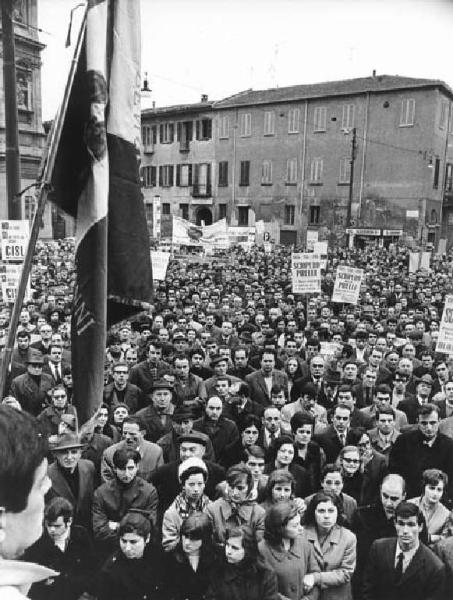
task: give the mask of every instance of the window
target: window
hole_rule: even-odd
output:
[[[142,183],[143,187],[147,188],[156,186],[156,167],[154,166],[144,166],[146,167],[142,167]]]
[[[285,210],[284,221],[285,225],[294,225],[295,221],[295,206],[293,205],[287,205],[285,206]]]
[[[447,163],[446,167],[445,186],[445,191],[453,191],[453,164],[451,163]]]
[[[178,164],[176,170],[176,186],[181,187],[187,187],[192,185],[192,164]]]
[[[316,107],[314,113],[314,132],[326,131],[326,127],[327,111],[326,107]]]
[[[286,184],[289,185],[295,185],[297,182],[297,158],[292,158],[287,160],[286,179]]]
[[[159,167],[159,183],[160,187],[172,187],[174,184],[174,165],[163,165]]]
[[[146,152],[146,148],[152,148],[156,142],[157,136],[157,130],[156,126],[144,125],[142,128],[142,144]]]
[[[238,226],[240,226],[244,227],[249,225],[249,207],[247,206],[239,206],[238,209]]]
[[[320,216],[320,206],[310,206],[309,211],[309,224],[313,225],[314,224],[319,224]]]
[[[220,161],[219,163],[218,180],[218,185],[223,187],[228,186],[228,161]]]
[[[251,113],[243,113],[240,118],[240,136],[243,137],[247,137],[251,136]]]
[[[229,116],[227,115],[223,115],[219,117],[219,138],[222,139],[227,139],[229,136]]]
[[[250,161],[241,161],[240,164],[240,178],[239,185],[242,186],[249,186],[250,184]]]
[[[189,205],[186,203],[180,203],[179,207],[180,211],[181,217],[186,220],[189,220]]]
[[[447,126],[448,114],[448,103],[443,101],[441,104],[441,109],[439,123],[439,128],[444,130]]]
[[[294,133],[298,133],[299,131],[300,113],[300,109],[298,108],[293,108],[295,109],[290,109],[288,113],[288,132],[289,134]]]
[[[414,126],[415,108],[415,99],[404,99],[401,104],[400,127],[410,126]]]
[[[261,184],[264,185],[271,185],[272,183],[272,161],[270,160],[264,160],[262,164],[262,171]]]
[[[202,163],[194,165],[194,169],[193,194],[196,197],[207,197],[211,195],[211,164],[207,163]]]
[[[321,183],[322,179],[323,169],[323,158],[315,158],[311,160],[310,173],[310,183]]]
[[[218,205],[218,218],[221,219],[226,218],[227,210],[227,205],[224,203]]]
[[[170,203],[162,203],[162,214],[165,215],[170,215]]]
[[[440,158],[435,158],[434,168],[433,181],[433,187],[434,189],[438,189],[439,184],[440,164]]]
[[[177,140],[183,148],[189,149],[190,143],[193,138],[193,121],[186,121],[177,123]]]
[[[264,114],[264,135],[274,135],[275,133],[275,111],[265,111]]]
[[[355,110],[355,106],[352,104],[344,104],[342,110],[342,128],[350,129],[354,127]]]
[[[160,143],[173,143],[174,137],[174,124],[172,123],[165,123],[160,125],[160,130],[159,134],[160,138]]]
[[[196,139],[202,141],[211,139],[212,135],[212,119],[202,119],[196,121]]]
[[[350,159],[348,158],[342,158],[340,160],[339,179],[339,183],[342,184],[349,184],[350,182]]]

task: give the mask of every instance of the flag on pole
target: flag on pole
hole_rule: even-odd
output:
[[[107,327],[144,309],[152,294],[152,277],[148,235],[139,178],[140,126],[140,0],[89,0],[86,14],[84,38],[67,104],[51,180],[53,200],[76,219],[76,277],[72,316],[72,362],[75,400],[81,425],[89,419],[101,401],[104,382],[104,364]]]

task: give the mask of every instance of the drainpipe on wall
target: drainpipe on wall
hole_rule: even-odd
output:
[[[443,227],[443,207],[445,190],[446,178],[446,170],[448,147],[448,142],[452,116],[452,111],[451,102],[448,102],[448,116],[447,121],[445,143],[444,147],[443,160],[443,175],[441,179],[441,198],[439,220],[439,234],[437,242],[437,248],[439,252],[440,238],[444,236],[446,238],[448,237],[446,232]]]
[[[307,132],[308,110],[308,100],[305,101],[304,118],[304,126],[302,142],[301,165],[301,180],[300,199],[297,222],[298,236],[297,236],[299,244],[302,245],[303,241],[302,229],[303,225],[303,204],[305,185],[305,174],[306,152]]]
[[[360,176],[359,197],[359,203],[358,218],[361,218],[362,212],[362,207],[363,193],[365,173],[365,168],[367,145],[368,123],[369,116],[370,100],[370,94],[368,91],[366,94],[366,103],[365,120],[363,133],[362,150],[362,156]]]

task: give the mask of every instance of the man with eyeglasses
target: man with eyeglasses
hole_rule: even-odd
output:
[[[400,474],[405,479],[407,486],[407,493],[409,497],[419,496],[422,492],[422,474],[425,469],[436,468],[442,470],[448,477],[448,486],[447,495],[449,499],[453,499],[453,440],[439,432],[439,408],[434,404],[429,403],[420,407],[418,415],[417,428],[403,433],[396,440],[390,452],[389,461],[389,468],[391,472]]]
[[[317,403],[327,409],[331,408],[331,403],[326,392],[326,383],[325,379],[326,369],[324,358],[319,354],[315,354],[310,361],[309,366],[310,373],[307,377],[303,377],[295,380],[290,393],[291,402],[296,402],[301,397],[302,391],[306,383],[312,383],[316,389],[316,397]]]
[[[144,398],[142,392],[139,387],[133,384],[129,383],[129,369],[126,361],[121,361],[112,366],[112,372],[113,382],[109,383],[104,387],[103,394],[103,402],[111,408],[118,404],[124,403],[130,408],[130,413],[134,413],[144,405]]]
[[[40,340],[33,342],[29,347],[34,348],[39,351],[44,355],[49,354],[51,345],[51,340],[53,331],[51,327],[48,323],[45,323],[40,326],[39,330]]]
[[[51,405],[45,408],[37,417],[42,431],[47,438],[58,435],[61,431],[59,430],[63,415],[71,416],[73,425],[72,429],[77,430],[77,415],[75,407],[69,404],[67,394],[63,385],[57,385],[52,390],[50,394],[51,400]]]

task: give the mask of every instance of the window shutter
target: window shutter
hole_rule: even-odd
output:
[[[245,166],[245,171],[246,175],[245,180],[246,178],[246,183],[248,184],[250,180],[250,161],[246,161]]]
[[[157,128],[158,127],[154,126],[152,128],[152,140],[153,144],[156,144],[157,142]]]
[[[161,143],[163,143],[164,137],[164,128],[163,124],[160,124],[159,127],[159,138]]]
[[[163,183],[163,166],[159,166],[159,186],[162,187]]]
[[[191,186],[192,186],[192,164],[189,164],[188,167],[188,185]]]
[[[212,120],[210,120],[208,121],[207,134],[207,138],[210,139],[212,138]]]
[[[207,165],[206,182],[206,184],[209,186],[211,182],[211,165],[209,162]]]
[[[176,186],[179,187],[180,185],[181,166],[179,163],[176,167]]]
[[[156,168],[155,166],[151,166],[151,186],[154,187],[156,186]]]
[[[174,125],[172,122],[170,125],[170,142],[172,143],[174,140]]]
[[[199,120],[198,120],[194,123],[196,123],[196,140],[199,140],[200,138],[200,126],[201,124]]]
[[[179,121],[177,124],[177,140],[178,142],[181,141],[181,131],[182,125]]]
[[[194,185],[197,185],[199,181],[199,165],[197,164],[194,165],[194,170],[193,181]]]
[[[174,167],[175,166],[171,165],[169,167],[169,185],[171,188],[174,184]]]

